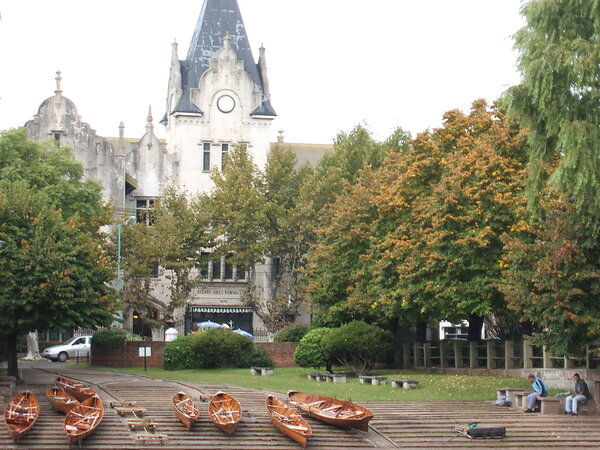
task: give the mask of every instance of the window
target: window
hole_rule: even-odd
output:
[[[237,267],[236,265],[236,279],[243,280],[246,278],[246,267],[242,265],[238,265]]]
[[[153,216],[151,210],[154,206],[155,199],[138,199],[136,202],[136,215],[137,223],[140,223],[148,225],[153,225]]]
[[[230,257],[227,257],[225,260],[225,268],[224,279],[228,280],[232,280],[233,278],[233,264],[229,263]]]
[[[212,266],[212,278],[215,279],[220,279],[221,277],[221,263],[220,259],[216,261],[213,261]]]
[[[225,165],[226,159],[229,149],[229,144],[227,143],[222,143],[221,146],[221,169],[223,170],[225,169]]]
[[[205,262],[204,264],[200,264],[199,270],[200,278],[204,279],[209,278],[209,264]],[[207,252],[202,252],[201,255],[201,261],[207,261],[209,253]]]
[[[203,143],[203,171],[210,171],[210,143]]]

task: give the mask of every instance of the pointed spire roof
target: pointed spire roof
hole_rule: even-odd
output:
[[[202,113],[190,100],[190,89],[198,86],[199,80],[204,73],[209,69],[211,59],[216,58],[217,52],[225,44],[224,40],[229,36],[229,46],[236,52],[238,60],[244,61],[244,68],[252,80],[256,90],[263,93],[263,103],[258,109],[263,115],[276,115],[265,93],[258,66],[255,62],[237,0],[204,0],[204,2],[185,61],[181,61],[182,86],[183,94],[179,103],[173,112],[179,112]]]

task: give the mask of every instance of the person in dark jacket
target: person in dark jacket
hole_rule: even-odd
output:
[[[527,396],[528,400],[528,408],[525,412],[531,413],[540,411],[536,404],[537,400],[539,400],[543,397],[546,397],[548,394],[548,389],[545,384],[541,379],[536,377],[536,376],[532,374],[528,376],[528,379],[534,392]]]
[[[569,395],[566,399],[565,406],[565,413],[573,415],[577,415],[578,408],[578,404],[585,404],[586,402],[591,396],[589,389],[586,382],[582,379],[578,373],[574,373],[573,378],[575,381],[575,392],[573,395]]]

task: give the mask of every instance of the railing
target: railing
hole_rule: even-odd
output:
[[[554,356],[545,347],[537,346],[528,340],[520,341],[509,341],[491,340],[476,342],[470,342],[459,340],[442,340],[425,343],[402,343],[397,350],[399,359],[405,368],[438,368],[503,369],[555,369],[562,368],[566,369],[581,368],[590,369],[600,367],[600,358],[593,356],[587,347],[580,356]]]
[[[273,342],[273,340],[274,334],[265,329],[254,329],[253,332],[254,338],[254,342]]]

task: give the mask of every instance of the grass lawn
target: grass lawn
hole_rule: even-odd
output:
[[[389,376],[387,385],[361,385],[357,377],[348,378],[348,384],[307,381],[306,373],[314,371],[302,368],[276,368],[273,376],[251,376],[248,369],[239,369],[233,368],[205,370],[200,369],[171,371],[155,368],[148,368],[146,372],[141,368],[101,368],[103,369],[148,376],[149,377],[182,382],[205,383],[240,386],[263,389],[284,393],[291,389],[336,397],[341,399],[359,401],[446,401],[459,400],[463,401],[486,400],[495,400],[497,387],[520,387],[526,390],[530,389],[528,381],[520,378],[492,375],[479,376],[465,375],[449,375],[410,371],[392,370],[378,371],[373,374]],[[407,378],[419,381],[419,388],[415,390],[391,389],[391,378]]]

